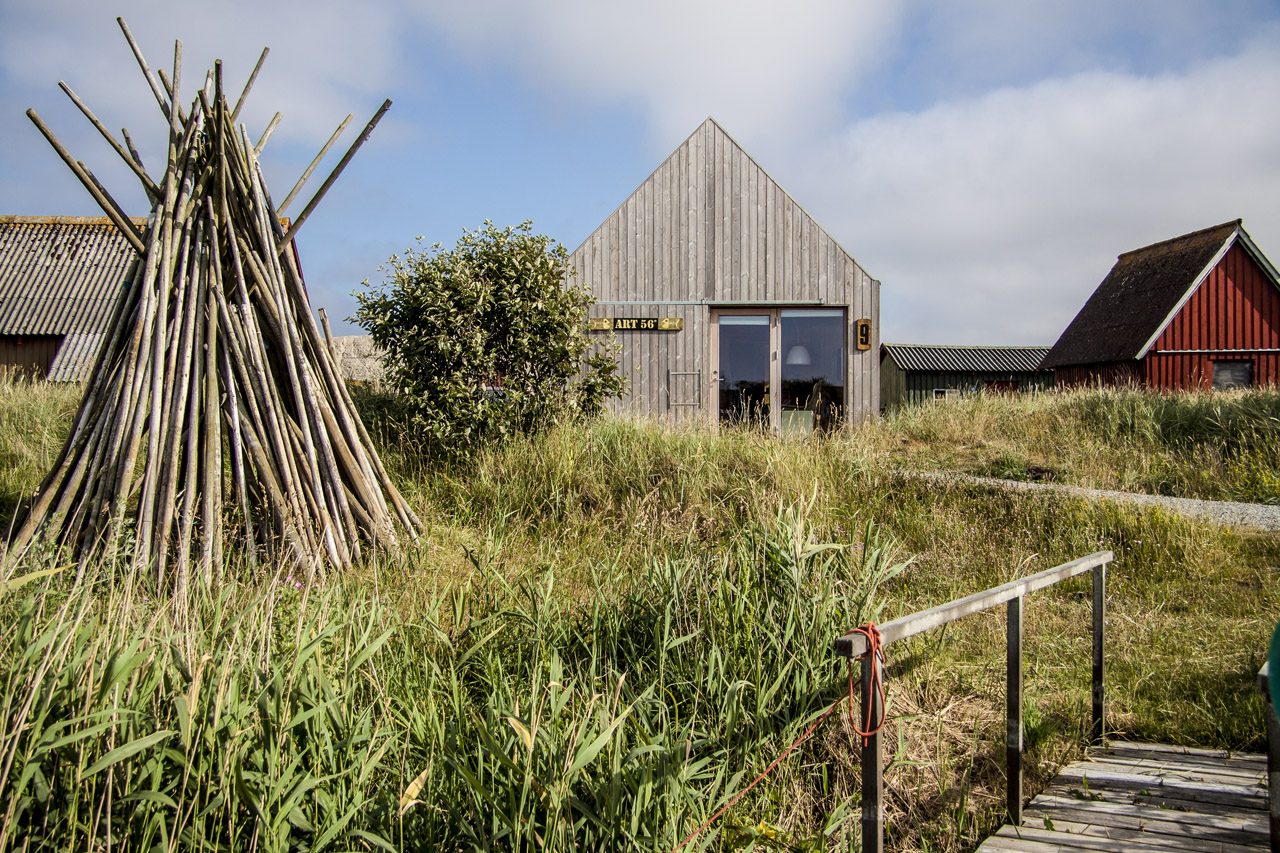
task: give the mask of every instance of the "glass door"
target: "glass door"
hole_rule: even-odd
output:
[[[842,424],[845,403],[846,347],[846,322],[844,309],[815,308],[811,309],[780,309],[781,378],[780,425],[782,434],[807,434],[816,430],[829,431]]]
[[[757,308],[712,310],[712,362],[716,369],[712,384],[717,421],[721,425],[754,426],[785,434],[801,435],[837,428],[844,420],[847,331],[846,310],[823,308]]]
[[[723,425],[756,426],[773,429],[776,407],[773,397],[774,384],[772,376],[775,351],[775,312],[714,310],[712,319],[715,330],[714,344],[718,353],[712,357],[718,369],[713,383],[718,403],[718,422]]]

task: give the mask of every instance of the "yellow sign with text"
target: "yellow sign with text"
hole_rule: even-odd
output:
[[[682,331],[684,327],[684,319],[680,317],[596,317],[589,320],[589,331]]]

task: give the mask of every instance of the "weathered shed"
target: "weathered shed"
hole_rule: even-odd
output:
[[[626,396],[613,404],[617,411],[668,420],[710,424],[758,421],[778,431],[800,431],[863,419],[878,411],[879,284],[712,119],[708,118],[571,254],[572,269],[593,294],[592,330],[614,334],[621,347],[621,372],[630,382]]]
[[[1054,369],[1058,385],[1103,384],[1136,384],[1163,389],[1224,388],[1280,383],[1280,275],[1244,229],[1239,219],[1124,253],[1053,347],[1044,364]]]
[[[137,263],[137,254],[107,218],[0,216],[0,368],[39,378],[61,381],[80,381],[91,366],[115,300]]]
[[[1055,381],[1052,373],[1040,366],[1050,348],[1039,346],[988,346],[922,345],[886,343],[881,346],[881,402],[884,410],[956,395],[981,391],[1017,392],[1051,387]]]

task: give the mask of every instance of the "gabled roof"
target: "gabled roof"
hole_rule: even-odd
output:
[[[1239,241],[1279,287],[1276,271],[1243,229],[1239,219],[1121,254],[1112,269],[1060,337],[1045,360],[1045,367],[1128,361],[1143,358],[1152,344],[1232,245]]]
[[[828,290],[843,288],[846,277],[874,281],[843,246],[756,161],[713,117],[706,118],[570,253],[570,263],[599,302],[694,301],[712,303],[756,301],[825,300]],[[797,286],[814,291],[804,298],[796,295]]]
[[[630,195],[626,197],[600,225],[570,254],[575,254],[583,249],[595,234],[606,227],[611,219],[617,217],[631,199],[637,196],[675,161],[680,158],[699,136],[718,137],[722,140],[729,152],[726,157],[730,159],[741,159],[760,171],[770,186],[786,196],[805,218],[814,222],[816,227],[821,228],[806,209],[789,194],[769,173],[723,126],[714,116],[708,116],[668,155]],[[853,256],[831,237],[838,248],[847,255]]]
[[[899,369],[938,372],[985,372],[998,373],[1037,372],[1050,347],[1038,346],[990,346],[922,345],[884,343],[881,348],[882,357],[887,355]]]
[[[138,255],[107,218],[0,216],[0,334],[31,335],[62,335],[102,332],[117,294],[131,275]],[[143,226],[146,220],[134,220]]]

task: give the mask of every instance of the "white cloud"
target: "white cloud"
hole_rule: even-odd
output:
[[[65,77],[113,129],[128,124],[157,169],[164,128],[112,17],[125,15],[154,67],[170,63],[173,37],[183,38],[188,94],[216,53],[225,60],[228,89],[238,91],[263,45],[272,50],[245,117],[255,134],[278,108],[285,117],[265,160],[269,182],[281,194],[339,119],[354,111],[357,128],[387,93],[440,86],[477,113],[490,107],[466,101],[470,76],[515,70],[545,106],[565,102],[634,106],[646,118],[653,154],[663,154],[708,114],[713,114],[884,283],[884,323],[887,337],[961,341],[1051,342],[1121,251],[1240,215],[1263,247],[1280,254],[1280,112],[1280,52],[1266,0],[1191,0],[1173,7],[1162,0],[1049,2],[840,0],[654,0],[648,3],[397,0],[370,3],[128,0],[100,12],[78,0],[0,7],[0,151],[0,194],[7,212],[93,212],[92,203],[19,114],[33,104],[111,188],[134,183],[54,86]],[[431,174],[472,156],[463,140],[424,166],[401,159],[394,192],[420,192]],[[327,247],[334,271],[373,236],[366,226],[344,219],[342,249]],[[377,134],[383,146],[398,131],[430,132],[427,117],[394,110]],[[319,288],[347,289],[351,275],[314,270]],[[360,187],[349,173],[329,207]],[[1251,27],[1258,32],[1250,48],[1234,47]],[[378,202],[385,211],[405,206],[399,196]],[[492,182],[506,187],[500,165],[493,167]],[[439,198],[443,220],[456,198]],[[578,204],[571,190],[556,204]]]
[[[763,138],[786,138],[836,116],[832,108],[861,71],[881,58],[881,47],[892,35],[899,15],[890,0],[822,0],[785,4],[770,0],[665,0],[624,4],[582,0],[548,0],[538,3],[480,2],[464,4],[434,3],[420,8],[424,17],[481,62],[513,62],[540,85],[553,89],[566,87],[595,98],[638,102],[649,115],[655,140],[665,146],[690,131],[710,113],[735,131]]]
[[[7,7],[0,33],[0,108],[7,117],[3,132],[30,153],[35,132],[19,114],[33,105],[73,154],[91,164],[109,188],[133,187],[135,182],[55,85],[64,79],[114,133],[127,126],[153,171],[162,166],[166,136],[163,118],[114,18],[123,15],[153,71],[172,72],[175,38],[183,42],[181,99],[188,104],[216,58],[223,59],[224,84],[233,103],[265,45],[271,47],[269,55],[241,117],[255,139],[277,109],[283,114],[265,165],[288,173],[278,180],[290,180],[349,111],[361,122],[371,115],[395,77],[402,53],[401,11],[391,4],[362,4],[356,13],[348,3],[326,1],[186,3],[173,0],[124,0],[110,8],[69,0],[45,0],[38,4]],[[51,155],[31,157],[38,174],[4,184],[9,204],[35,210],[48,203],[50,188],[58,187],[60,199],[85,201],[65,190],[72,185]]]
[[[323,139],[347,110],[363,106],[392,79],[400,52],[397,8],[384,4],[367,4],[355,15],[350,4],[338,2],[260,2],[182,3],[176,12],[173,0],[129,0],[101,9],[73,0],[45,0],[10,15],[0,39],[0,63],[9,79],[60,98],[53,86],[64,78],[106,116],[119,115],[142,126],[156,112],[147,87],[114,18],[123,15],[152,68],[172,72],[174,39],[183,41],[183,102],[191,97],[215,58],[222,58],[228,91],[238,93],[264,46],[272,50],[248,107],[260,128],[277,108],[286,114],[279,133],[303,139]]]
[[[1148,78],[1114,73],[1086,73],[941,104],[916,113],[891,114],[854,122],[803,171],[791,170],[798,196],[809,199],[816,214],[883,283],[883,320],[886,338],[965,342],[1052,342],[1122,251],[1240,216],[1264,249],[1280,252],[1280,113],[1259,106],[1280,103],[1280,54],[1273,39],[1260,38],[1235,57],[1200,64],[1184,72]]]

